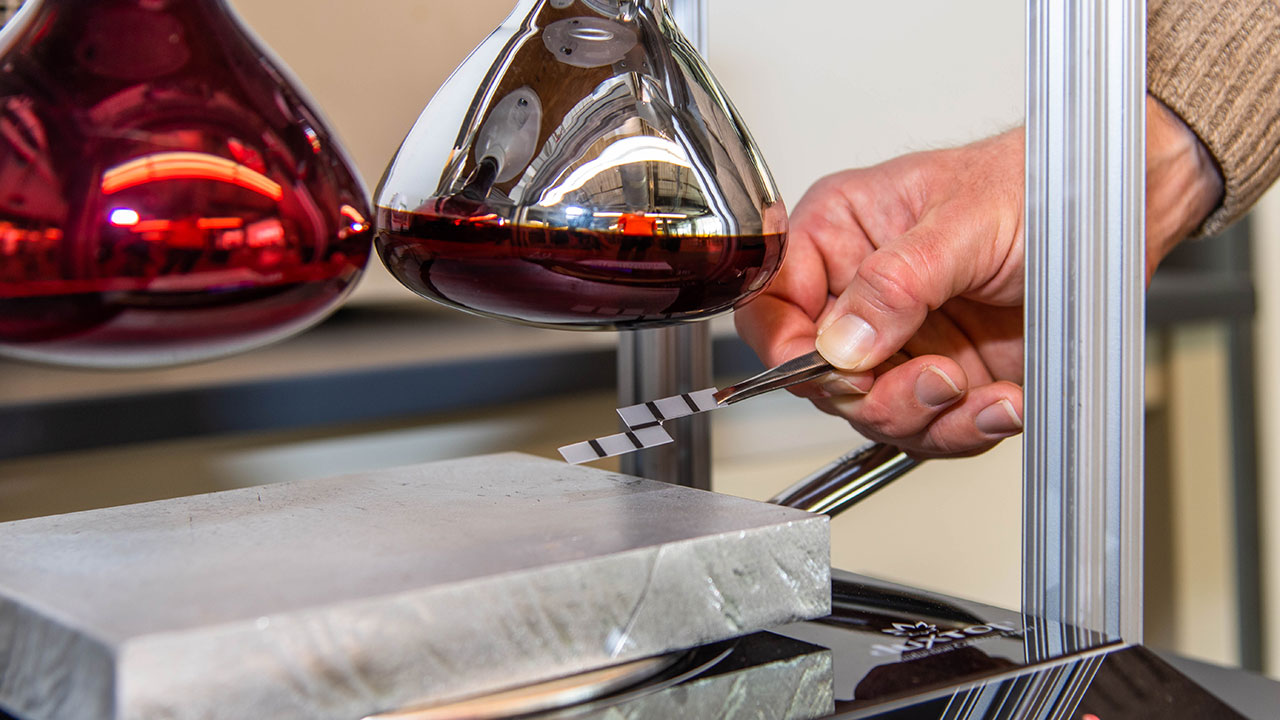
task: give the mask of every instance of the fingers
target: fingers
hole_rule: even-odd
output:
[[[942,306],[946,301],[967,289],[972,277],[974,260],[963,249],[967,243],[950,240],[928,225],[920,225],[869,255],[861,262],[853,279],[820,325],[816,346],[827,360],[842,370],[860,372],[874,368],[907,343],[921,326],[929,312]]]
[[[960,364],[944,356],[927,356],[910,360],[878,376],[867,394],[848,393],[814,400],[823,411],[843,417],[868,438],[895,445],[918,457],[964,456],[980,453],[1022,430],[1022,389],[1014,383],[998,382],[969,387],[968,378]]]
[[[767,365],[775,365],[813,350],[818,318],[825,314],[831,302],[847,286],[859,264],[874,248],[850,195],[864,195],[866,185],[879,188],[881,198],[875,216],[893,217],[900,226],[875,227],[890,237],[895,237],[908,227],[909,219],[903,210],[885,210],[895,205],[884,200],[883,195],[896,196],[886,189],[892,184],[875,178],[866,170],[854,170],[823,178],[806,193],[791,216],[786,259],[764,293],[735,312],[735,323],[740,335]]]
[[[760,296],[735,312],[734,321],[738,334],[756,353],[764,364],[771,367],[813,350],[816,327],[812,318],[799,306],[783,298],[770,294]]]
[[[918,457],[956,457],[976,455],[992,448],[1002,440],[1020,434],[1023,429],[1023,393],[1020,386],[1003,381],[971,389],[964,399],[939,417],[924,433],[906,442],[908,452]]]
[[[869,392],[862,394],[855,393],[835,394],[825,400],[826,409],[851,421],[861,431],[876,435],[877,439],[911,437],[923,431],[949,406],[960,400],[968,386],[967,376],[960,364],[942,355],[909,359],[890,369],[881,368]]]

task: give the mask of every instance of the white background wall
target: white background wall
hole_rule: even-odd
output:
[[[835,170],[876,163],[900,154],[975,140],[1019,124],[1023,114],[1024,3],[1014,0],[957,3],[945,0],[890,3],[861,0],[811,0],[795,3],[712,0],[710,64],[739,108],[773,170],[791,208],[814,180]],[[978,459],[929,464],[833,523],[834,565],[1017,608],[1020,602],[1020,444],[1013,441]],[[853,447],[857,440],[838,422],[819,417],[802,403],[777,425],[797,429],[784,437],[824,438],[822,445],[786,452],[777,432],[753,442],[744,437],[737,452],[720,447],[719,488],[766,497],[791,468],[820,465],[822,458]]]

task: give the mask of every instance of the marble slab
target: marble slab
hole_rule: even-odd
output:
[[[367,714],[530,683],[736,636],[785,622],[826,615],[830,608],[829,536],[826,517],[522,455],[503,454],[0,524],[0,708],[24,719],[214,720],[251,717],[350,720]]]

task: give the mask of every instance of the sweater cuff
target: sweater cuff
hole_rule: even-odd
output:
[[[1274,1],[1262,2],[1239,0],[1150,0],[1148,14],[1148,91],[1178,115],[1201,140],[1222,171],[1225,193],[1222,205],[1207,218],[1198,234],[1213,235],[1242,216],[1280,175],[1280,9]]]

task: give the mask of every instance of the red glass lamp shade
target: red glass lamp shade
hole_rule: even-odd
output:
[[[24,8],[0,36],[0,354],[39,361],[102,367],[137,367],[207,359],[267,343],[312,325],[333,310],[361,275],[370,251],[372,218],[362,186],[328,128],[304,96],[237,21],[221,0],[43,0]]]

